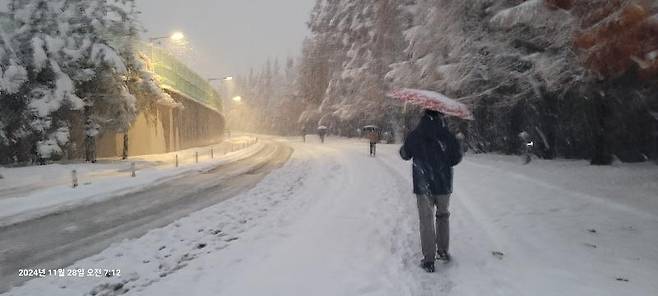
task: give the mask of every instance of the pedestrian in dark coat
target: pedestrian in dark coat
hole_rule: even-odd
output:
[[[376,155],[376,145],[380,140],[379,131],[376,130],[372,130],[368,132],[368,138],[370,146],[368,147],[370,147],[369,152],[370,150],[370,155],[371,157],[375,157]]]
[[[322,144],[323,143],[325,142],[325,139],[327,132],[326,128],[321,128],[319,129],[318,130],[318,134],[320,138]]]
[[[413,160],[413,182],[414,192],[417,196],[420,222],[421,242],[424,256],[423,267],[427,272],[433,272],[436,255],[443,261],[450,261],[450,256],[448,252],[449,240],[449,199],[453,189],[453,166],[457,165],[462,159],[462,150],[459,141],[446,127],[442,116],[438,111],[426,110],[418,125],[407,137],[404,144],[400,150],[401,157],[405,160]]]

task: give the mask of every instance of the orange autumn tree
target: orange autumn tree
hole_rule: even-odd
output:
[[[563,0],[545,0],[546,4],[550,7],[568,10],[578,19],[580,28],[574,37],[574,47],[578,49],[585,67],[603,78],[614,78],[625,74],[632,69],[637,69],[639,77],[644,79],[655,78],[658,73],[658,10],[647,1],[637,0],[605,0],[585,1]]]

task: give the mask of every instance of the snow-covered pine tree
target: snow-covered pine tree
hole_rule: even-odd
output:
[[[10,15],[1,15],[0,38],[0,106],[0,147],[0,163],[9,163],[17,161],[23,162],[31,158],[30,152],[33,147],[24,145],[32,135],[32,130],[28,123],[31,117],[25,97],[27,89],[27,72],[24,66],[18,63],[21,62],[12,42],[10,33],[14,26],[13,21]]]
[[[472,0],[459,1],[419,0],[418,6],[410,10],[414,16],[414,26],[406,31],[408,60],[397,61],[388,76],[396,85],[433,89],[472,104],[477,120],[468,127],[462,124],[460,129],[467,130],[468,143],[476,150],[514,152],[516,133],[526,130],[535,139],[538,148],[535,152],[546,157],[561,156],[587,158],[596,150],[615,151],[621,159],[640,160],[650,146],[647,133],[629,131],[647,131],[651,129],[648,108],[656,108],[655,82],[643,81],[642,77],[655,77],[654,67],[656,42],[655,26],[656,4],[638,0],[598,1],[573,1],[551,0],[507,1]],[[605,145],[596,144],[606,137]],[[603,149],[595,147],[611,146]]]
[[[333,69],[328,87],[320,109],[322,116],[319,124],[337,129],[339,125],[345,125],[344,130],[355,130],[359,122],[348,122],[358,118],[364,119],[370,112],[358,104],[364,102],[365,90],[361,90],[361,85],[367,77],[368,73],[365,64],[372,59],[372,51],[369,45],[372,39],[374,18],[374,9],[372,1],[345,0],[338,3],[338,11],[333,21],[336,25],[332,28],[333,32],[327,35],[340,42],[334,50],[338,53],[332,62],[340,66]]]
[[[520,1],[490,1],[482,0],[452,1],[420,0],[408,9],[415,16],[413,25],[405,34],[409,44],[406,50],[409,60],[395,63],[389,76],[396,85],[435,90],[472,104],[479,119],[468,129],[467,137],[472,148],[479,150],[500,150],[510,152],[518,146],[513,142],[516,134],[524,129],[531,129],[538,139],[545,129],[555,131],[555,94],[574,85],[579,77],[569,46],[571,17],[563,12],[549,9],[542,0]],[[551,154],[553,137],[547,136],[547,143],[543,143],[547,155]],[[520,114],[539,111],[548,118],[533,120],[538,114]],[[501,118],[518,118],[510,121]],[[462,123],[461,130],[466,131]]]
[[[304,104],[297,95],[295,89],[297,74],[293,58],[287,58],[283,71],[277,71],[275,66],[273,81],[273,100],[268,113],[270,119],[272,132],[283,135],[295,135],[299,133],[299,128],[297,121],[304,108]]]
[[[11,2],[10,13],[11,23],[17,29],[3,35],[3,47],[10,49],[1,58],[4,76],[3,100],[12,99],[15,107],[13,123],[3,120],[5,138],[15,146],[26,145],[34,147],[23,151],[31,151],[42,159],[62,157],[71,136],[71,128],[84,126],[88,160],[94,160],[95,137],[102,131],[122,132],[127,130],[140,109],[146,109],[156,103],[175,105],[174,101],[159,88],[151,73],[147,71],[136,47],[138,27],[134,0],[76,0],[64,1],[19,0]]]
[[[69,142],[70,134],[70,128],[67,118],[75,111],[83,108],[82,100],[75,93],[75,86],[69,74],[64,71],[68,58],[65,53],[65,49],[69,49],[66,38],[67,30],[72,16],[65,13],[65,1],[35,1],[17,1],[13,3],[11,13],[16,30],[11,37],[12,47],[16,49],[16,60],[20,60],[25,67],[29,84],[21,95],[25,100],[26,106],[30,114],[28,123],[33,137],[20,139],[24,145],[35,145],[28,151],[33,151],[36,157],[41,160],[62,156],[64,146]]]
[[[330,82],[341,69],[345,59],[344,41],[338,31],[341,25],[337,17],[345,0],[317,0],[308,23],[312,36],[305,41],[302,48],[302,55],[299,67],[299,73],[298,92],[305,102],[306,108],[299,119],[299,127],[313,132],[322,116],[319,110],[324,109],[322,105],[331,105],[324,102],[327,97],[334,97],[327,88],[332,88]]]
[[[73,1],[69,8],[76,17],[76,21],[70,33],[71,38],[78,44],[88,44],[80,54],[70,69],[76,73],[77,94],[85,100],[84,122],[85,156],[86,161],[95,161],[95,139],[103,130],[114,131],[126,131],[137,115],[136,98],[130,93],[127,85],[128,77],[128,69],[121,54],[121,50],[127,47],[126,43],[119,41],[125,38],[131,41],[131,36],[136,33],[131,26],[126,8],[120,2],[100,0],[90,1]]]
[[[308,111],[300,119],[300,125],[312,124],[313,119],[309,114],[314,113],[322,102],[329,82],[330,66],[328,49],[323,46],[324,42],[317,37],[306,39],[302,47],[302,51],[299,68],[299,77],[298,90],[299,94],[303,99]]]
[[[319,104],[309,106],[301,120],[313,125],[319,124],[333,127],[335,132],[344,135],[354,135],[356,128],[363,124],[374,123],[387,127],[397,125],[390,123],[398,121],[390,116],[393,110],[385,109],[389,106],[383,97],[388,88],[385,76],[391,63],[398,60],[404,46],[404,40],[402,36],[402,25],[404,18],[402,7],[412,1],[375,1],[335,0],[337,1],[318,1],[308,24],[314,37],[305,45],[300,70],[315,75],[309,76],[316,80],[304,79],[305,74],[300,74],[300,94]],[[316,66],[315,74],[309,70]],[[316,90],[313,94],[307,90]]]
[[[303,100],[300,97],[297,92],[297,83],[299,78],[298,73],[298,68],[293,58],[288,58],[286,64],[282,78],[283,84],[281,91],[280,105],[278,106],[279,112],[277,112],[278,116],[275,121],[280,122],[280,133],[290,136],[299,134],[300,128],[298,124],[298,120],[305,107]]]

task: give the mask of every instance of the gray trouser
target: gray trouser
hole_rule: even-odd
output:
[[[419,213],[420,231],[422,250],[425,262],[434,262],[437,249],[448,251],[449,245],[449,218],[450,214],[448,210],[449,205],[450,195],[417,195],[417,201]]]

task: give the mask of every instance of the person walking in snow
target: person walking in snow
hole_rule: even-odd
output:
[[[378,131],[373,129],[374,130],[372,130],[368,132],[368,136],[370,147],[370,155],[371,157],[375,157],[376,155],[376,145],[380,140],[379,133]]]
[[[424,114],[417,127],[409,134],[400,150],[400,156],[405,160],[413,160],[413,190],[417,197],[417,203],[419,215],[421,244],[423,253],[422,268],[429,272],[435,272],[435,261],[437,257],[441,261],[446,262],[450,261],[449,248],[449,201],[453,188],[453,166],[457,165],[462,160],[462,150],[459,141],[446,127],[441,113],[431,110],[425,110]]]
[[[318,134],[322,144],[323,143],[325,142],[326,132],[327,134],[327,129],[322,127],[318,129]]]
[[[534,143],[531,139],[530,135],[526,132],[524,131],[519,134],[519,138],[521,142],[521,148],[522,158],[525,165],[529,164],[532,160],[531,154],[534,147]]]

